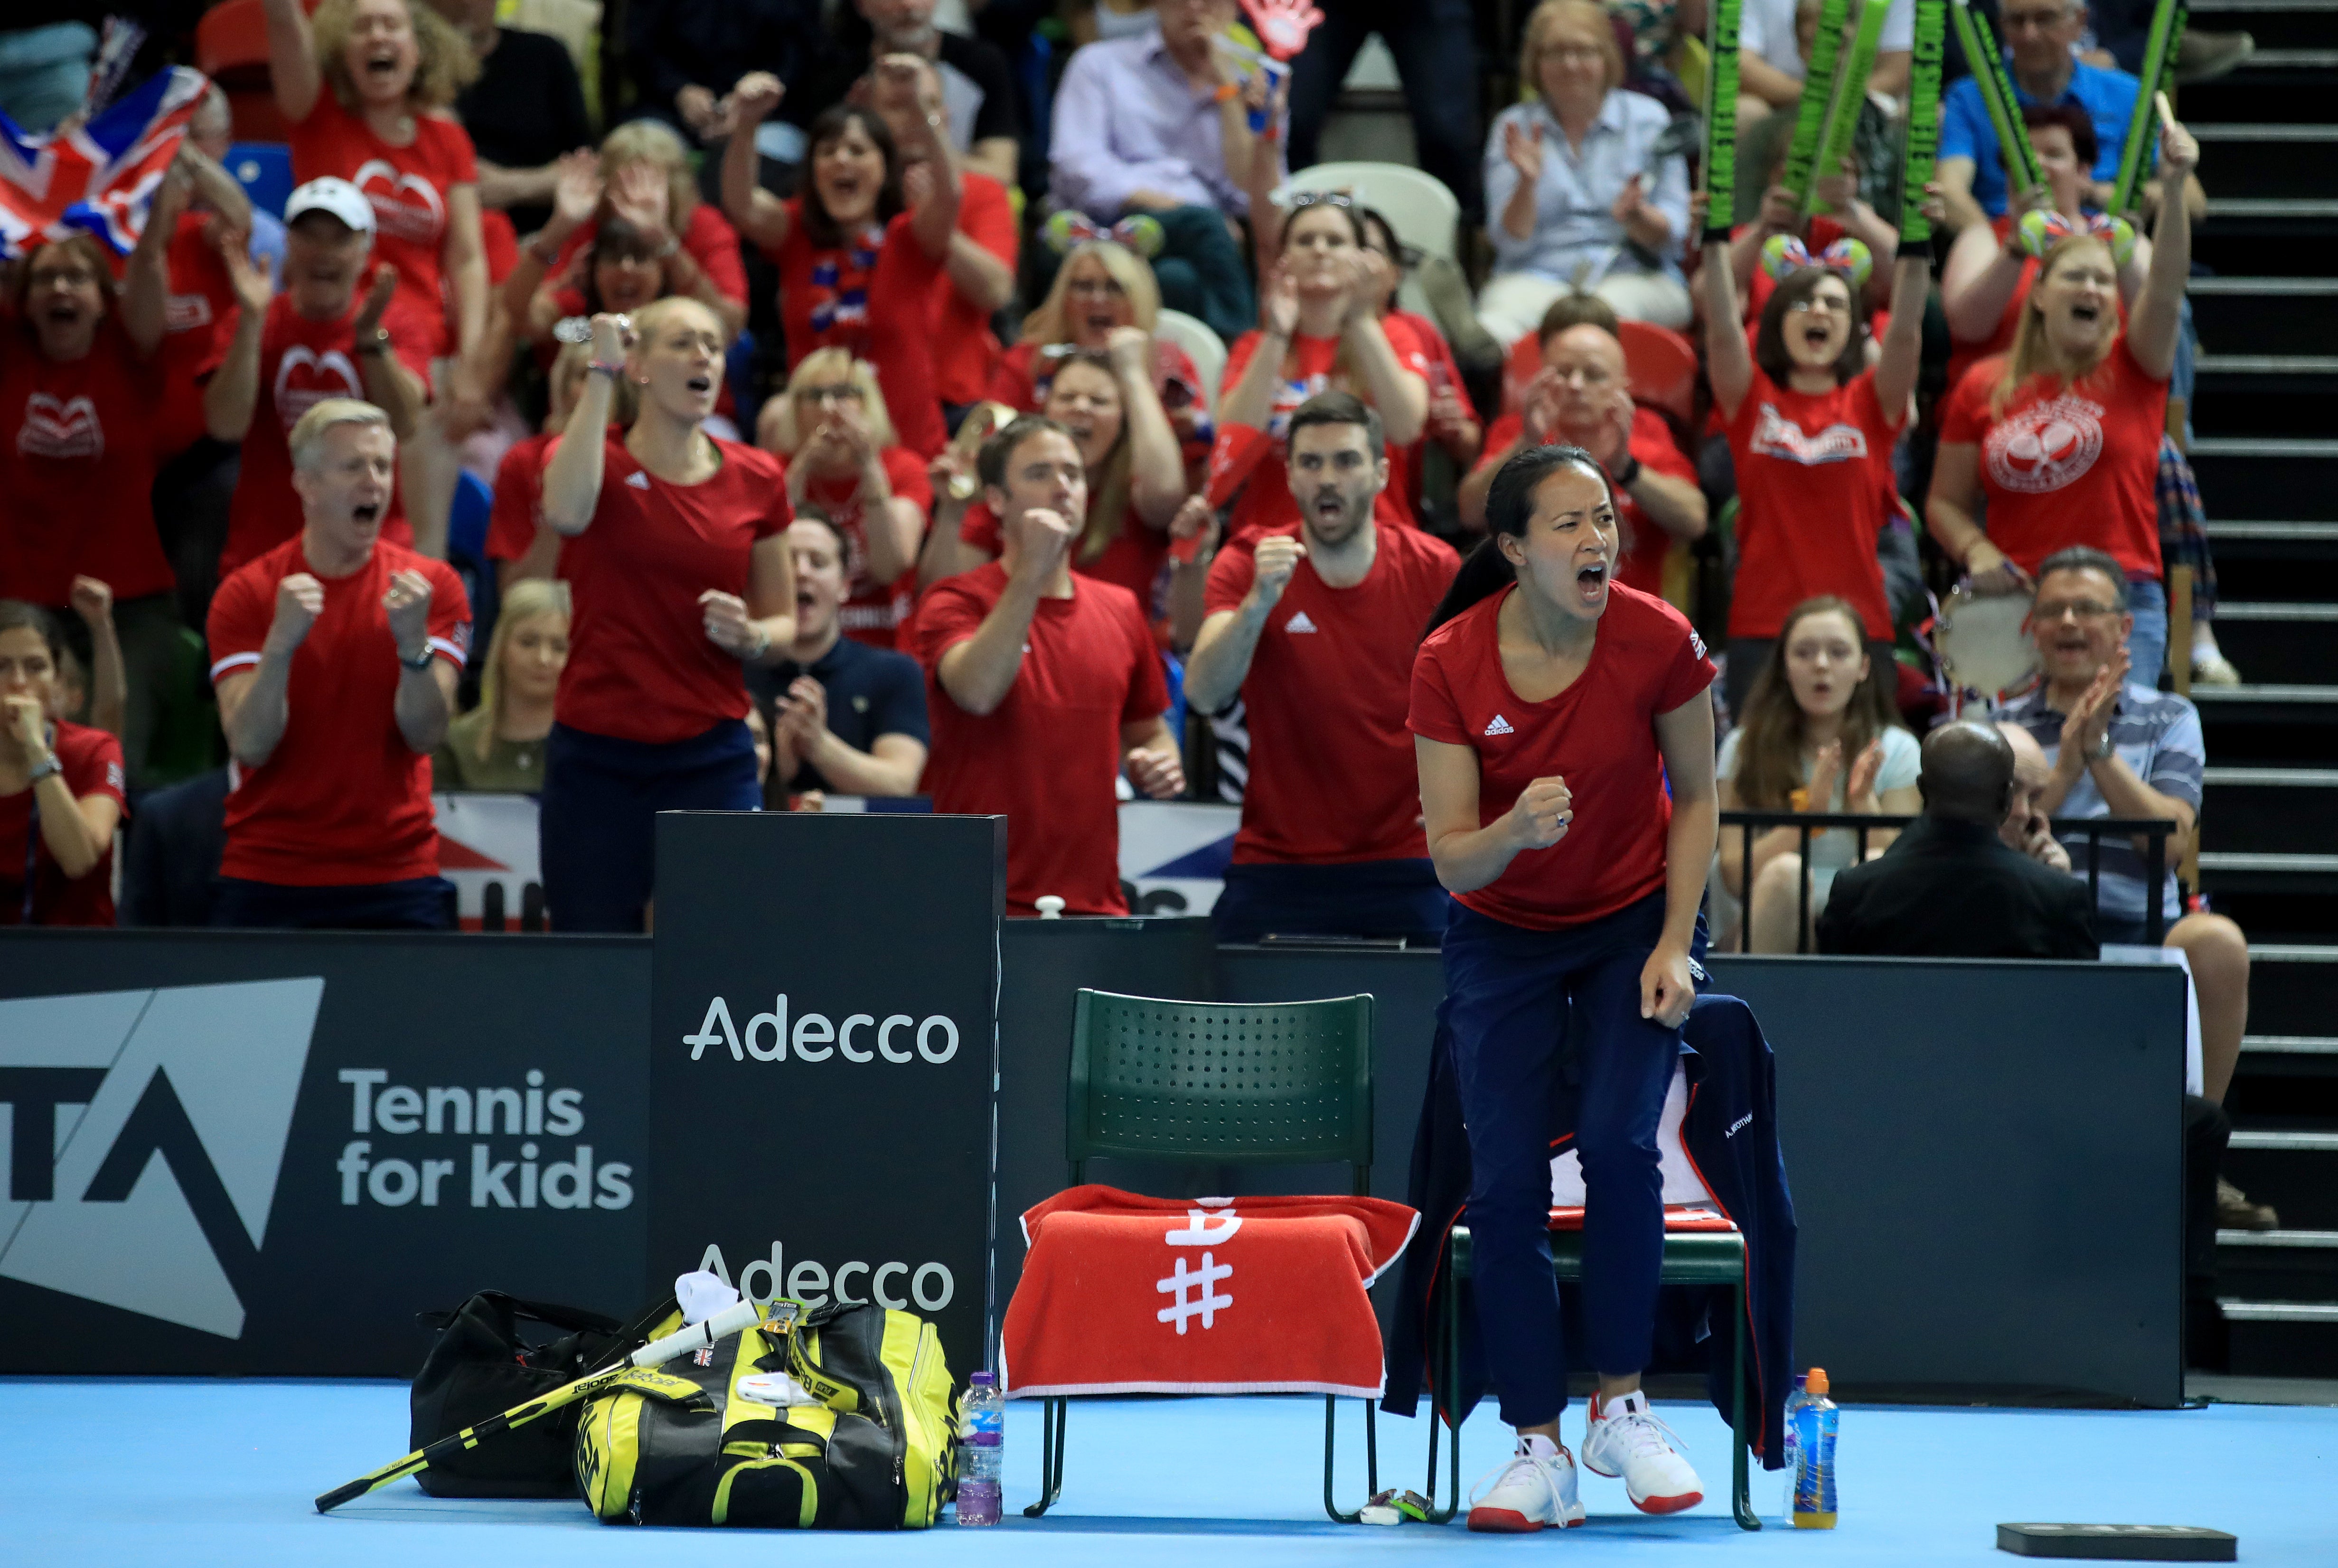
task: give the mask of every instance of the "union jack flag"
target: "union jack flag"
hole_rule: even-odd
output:
[[[36,136],[25,133],[4,113],[0,113],[0,259],[15,259],[41,241],[64,240],[77,232],[93,233],[119,255],[130,252],[143,228],[152,196],[175,156],[189,122],[207,87],[207,78],[193,70],[172,66],[156,74],[84,125]]]

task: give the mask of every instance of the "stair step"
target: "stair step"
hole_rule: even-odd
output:
[[[2319,521],[2338,517],[2338,473],[2331,466],[2338,461],[2338,441],[2327,437],[2209,435],[2192,441],[2189,450],[2208,515]]]
[[[2302,1322],[2338,1324],[2338,1302],[2252,1302],[2220,1298],[2220,1306],[2228,1320],[2253,1322]]]
[[[2202,851],[2199,859],[2204,875],[2211,872],[2273,874],[2322,877],[2338,876],[2338,854],[2252,851]]]
[[[2248,1035],[2244,1038],[2242,1051],[2245,1057],[2274,1062],[2326,1058],[2338,1059],[2338,1037],[2305,1036]]]
[[[2328,1028],[2331,1021],[2331,997],[2338,987],[2338,945],[2251,942],[2250,1024],[2266,1034],[2314,1035]],[[2338,1133],[2282,1133],[2252,1132],[2235,1134],[2235,1146],[2292,1149],[2309,1147],[2338,1152]],[[2244,1139],[2274,1141],[2241,1145]]]
[[[2286,1153],[2338,1153],[2338,1132],[2302,1131],[2237,1130],[2232,1133],[2228,1147],[2236,1150]]]
[[[2219,582],[2219,600],[2275,602],[2325,600],[2330,590],[2321,584],[2338,575],[2338,521],[2219,519],[2216,505],[2211,501],[2207,528]]]
[[[2309,47],[2338,42],[2338,7],[2323,0],[2196,0],[2190,7],[2193,26],[2206,32],[2247,31],[2262,50],[2286,47]],[[2180,112],[2196,132],[2200,128],[2191,121],[2191,98],[2197,88],[2185,88],[2179,92]],[[2252,110],[2252,117],[2263,118],[2264,110]]]
[[[2189,290],[2203,348],[2223,353],[2275,352],[2304,343],[2338,342],[2338,277],[2194,277]]]
[[[2294,1317],[2250,1314],[2252,1308],[2322,1307],[2338,1311],[2338,1303],[2286,1303],[2236,1300],[2225,1306],[2228,1340],[2227,1370],[2235,1376],[2293,1378],[2338,1377],[2338,1336],[2332,1318],[2317,1314]]]
[[[2338,199],[2283,197],[2210,197],[2207,202],[2206,216],[2209,220],[2223,219],[2263,219],[2291,220],[2338,218]],[[2338,65],[2338,52],[2333,52],[2333,65]]]
[[[2338,604],[2238,600],[2220,594],[2215,610],[2215,625],[2219,646],[2249,681],[2293,684],[2329,671],[2333,666],[2333,649],[2338,642]]]
[[[2211,767],[2204,773],[2205,842],[2218,851],[2284,851],[2326,838],[2333,817],[2338,815],[2338,769]]]
[[[2279,1230],[2265,1231],[2220,1229],[2217,1233],[2218,1246],[2261,1248],[2302,1249],[2330,1253],[2338,1259],[2338,1230]]]
[[[2211,520],[2206,525],[2210,535],[2218,544],[2264,543],[2338,545],[2338,521],[2294,521]]]
[[[2203,353],[2196,357],[2196,367],[2199,374],[2206,376],[2318,377],[2338,375],[2338,356]]]

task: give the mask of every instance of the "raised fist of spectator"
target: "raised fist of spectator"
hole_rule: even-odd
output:
[[[728,99],[734,134],[760,122],[778,108],[785,93],[784,86],[774,74],[761,71],[749,73],[738,82]]]
[[[432,591],[429,580],[418,571],[408,570],[395,573],[382,602],[400,660],[413,662],[427,651],[427,623]]]
[[[265,652],[287,656],[302,643],[324,605],[324,591],[319,580],[306,572],[289,574],[278,585],[274,614],[265,642]]]
[[[941,97],[938,76],[929,64],[918,55],[898,53],[883,55],[875,64],[871,74],[872,93],[878,103],[914,102],[922,113],[930,117],[941,112]]]
[[[1250,595],[1262,608],[1270,608],[1278,603],[1288,585],[1299,562],[1308,552],[1296,537],[1276,534],[1261,537],[1254,550],[1254,578]]]
[[[354,336],[360,344],[369,340],[380,328],[382,320],[395,295],[398,279],[396,269],[388,262],[376,265],[368,283],[368,290],[353,326]]]
[[[1154,350],[1152,338],[1144,328],[1134,326],[1120,326],[1112,328],[1106,338],[1105,348],[1116,374],[1125,377],[1147,374],[1153,360]]]
[[[70,589],[70,605],[85,624],[94,631],[111,620],[113,593],[108,583],[85,575],[75,575]]]
[[[1033,509],[1021,514],[1017,574],[1047,579],[1066,558],[1078,529],[1060,514],[1050,509]]]
[[[1184,793],[1184,782],[1181,760],[1174,750],[1154,750],[1138,748],[1125,753],[1125,762],[1132,785],[1143,795],[1154,799],[1173,799]]]
[[[1204,493],[1187,496],[1171,521],[1168,531],[1171,539],[1178,541],[1199,538],[1203,541],[1203,550],[1206,548],[1216,530],[1216,512]]]
[[[614,364],[623,359],[633,340],[629,319],[619,314],[601,313],[594,316],[591,322],[592,335],[592,357],[595,363]]]
[[[1571,823],[1571,795],[1562,776],[1551,776],[1534,779],[1522,790],[1506,818],[1513,842],[1521,849],[1537,849],[1552,847],[1564,838]]]
[[[715,93],[702,85],[693,83],[681,89],[675,98],[676,110],[686,125],[702,139],[713,132],[721,114],[721,107]]]
[[[1801,226],[1800,203],[1794,193],[1783,184],[1773,184],[1763,192],[1758,214],[1758,222],[1764,234],[1797,232]],[[1702,210],[1694,215],[1702,227]],[[1693,200],[1693,205],[1703,200],[1703,193]]]

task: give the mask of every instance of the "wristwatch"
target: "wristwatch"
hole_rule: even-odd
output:
[[[410,659],[399,652],[398,662],[406,669],[418,672],[429,669],[435,654],[427,643],[418,657]]]
[[[1628,488],[1639,476],[1642,466],[1636,457],[1626,453],[1625,466],[1616,472],[1614,479],[1618,488]]]
[[[389,351],[391,340],[388,332],[383,328],[376,327],[370,334],[360,336],[356,341],[355,351],[360,355],[378,356],[386,354]]]
[[[2114,755],[2116,749],[2107,728],[2098,742],[2087,748],[2084,753],[2085,759],[2089,764],[2100,763]]]
[[[62,761],[54,752],[43,760],[29,767],[27,777],[29,786],[35,786],[47,778],[60,774],[63,770]]]

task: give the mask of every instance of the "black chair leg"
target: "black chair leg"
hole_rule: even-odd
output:
[[[1040,1500],[1024,1509],[1025,1517],[1036,1519],[1041,1517],[1059,1500],[1062,1489],[1067,1401],[1061,1396],[1043,1399],[1042,1469],[1042,1494]]]
[[[1424,1499],[1429,1504],[1428,1523],[1440,1524],[1449,1522],[1461,1506],[1459,1429],[1458,1420],[1451,1423],[1449,1487],[1446,1505],[1438,1508],[1438,1452],[1440,1425],[1446,1421],[1446,1403],[1459,1387],[1459,1280],[1453,1276],[1449,1243],[1445,1258],[1446,1279],[1442,1345],[1431,1345],[1430,1362],[1437,1368],[1430,1400],[1427,1475]]]
[[[1358,1523],[1361,1511],[1341,1511],[1334,1501],[1335,1433],[1337,1396],[1326,1396],[1326,1424],[1323,1483],[1323,1501],[1326,1513],[1336,1523],[1350,1524]],[[1365,1417],[1368,1476],[1367,1499],[1378,1494],[1377,1463],[1376,1409],[1370,1397],[1363,1401]]]
[[[1763,1527],[1750,1501],[1749,1454],[1746,1427],[1744,1369],[1746,1332],[1746,1295],[1742,1285],[1734,1294],[1733,1385],[1732,1424],[1734,1517],[1741,1529],[1758,1532]]]

